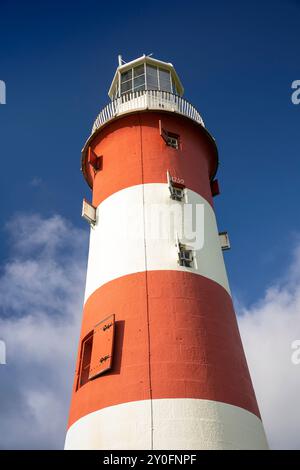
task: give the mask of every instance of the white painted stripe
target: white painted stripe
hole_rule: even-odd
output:
[[[152,401],[153,407],[153,450],[177,450],[175,449],[190,450],[213,449],[233,450],[244,449],[268,449],[266,438],[261,420],[253,414],[241,408],[227,404],[208,400],[194,399],[156,399]],[[65,449],[91,449],[96,450],[105,449],[109,450],[120,449],[126,450],[141,449],[151,449],[151,419],[150,400],[125,403],[109,407],[89,414],[80,419],[69,428],[66,438]]]
[[[98,288],[107,282],[125,275],[145,271],[147,265],[147,270],[166,270],[189,271],[209,278],[217,282],[230,293],[218,232],[215,215],[211,206],[203,197],[191,190],[185,190],[185,204],[174,201],[170,198],[168,184],[148,184],[130,187],[113,194],[102,202],[97,209],[97,223],[91,230],[85,300]],[[196,242],[192,242],[183,237],[183,241],[195,249],[194,254],[195,258],[194,267],[190,269],[179,265],[176,243],[176,233],[181,234],[183,220],[187,221],[185,225],[191,228],[191,214],[196,212],[198,207],[198,225]],[[193,212],[187,214],[182,213],[182,208],[189,205]],[[201,240],[202,228],[204,232],[204,245],[201,249]],[[204,221],[201,217],[203,209]]]

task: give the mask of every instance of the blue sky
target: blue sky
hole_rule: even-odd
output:
[[[229,2],[173,1],[156,2],[146,5],[140,2],[115,3],[88,0],[84,2],[34,2],[2,1],[0,21],[0,78],[7,84],[7,105],[0,107],[0,148],[2,160],[1,183],[2,199],[0,221],[1,227],[12,213],[27,211],[45,214],[59,213],[81,226],[80,213],[81,198],[89,193],[79,170],[80,151],[96,114],[108,101],[107,91],[117,64],[117,54],[122,53],[125,61],[153,51],[155,57],[174,63],[185,87],[185,95],[200,111],[210,132],[216,138],[220,155],[219,177],[222,194],[215,202],[220,229],[228,229],[233,249],[225,255],[231,283],[236,295],[248,303],[253,302],[289,261],[287,247],[293,243],[300,224],[298,213],[298,176],[300,168],[300,141],[299,137],[300,107],[291,103],[291,82],[299,77],[300,1]],[[7,247],[5,234],[1,232],[1,256],[5,257]]]
[[[126,2],[76,1],[45,2],[0,0],[0,79],[7,83],[7,105],[0,105],[1,204],[0,219],[0,294],[6,292],[12,275],[8,268],[17,260],[20,266],[28,254],[20,250],[18,238],[40,228],[39,239],[30,245],[32,259],[47,260],[47,267],[40,273],[43,280],[50,271],[51,259],[47,243],[40,252],[35,250],[45,243],[45,232],[54,235],[53,226],[62,227],[61,244],[67,250],[66,226],[72,227],[70,232],[86,241],[81,245],[80,265],[84,266],[87,249],[87,226],[80,218],[82,198],[90,193],[80,173],[80,152],[96,115],[109,100],[107,92],[117,65],[117,55],[121,53],[124,59],[129,61],[145,53],[174,64],[185,88],[185,96],[200,112],[208,129],[217,141],[220,158],[218,177],[222,194],[215,199],[219,228],[229,232],[232,249],[224,255],[234,296],[244,307],[238,311],[245,313],[255,305],[265,297],[267,288],[275,285],[285,272],[291,272],[295,263],[295,252],[300,240],[299,195],[300,147],[300,105],[293,105],[291,83],[300,77],[299,49],[300,37],[300,1],[257,1],[249,2],[227,1],[178,1]],[[44,442],[33,439],[26,446],[42,446],[50,440],[53,447],[60,447],[60,443],[46,436]],[[25,291],[35,285],[30,277],[22,287]],[[21,315],[15,305],[7,309],[13,316]],[[73,282],[83,287],[83,278],[78,275]],[[267,305],[258,312],[264,314],[270,303],[267,295]],[[292,315],[298,302],[290,303]],[[18,446],[17,442],[8,441],[7,446]],[[70,248],[75,253],[79,250],[77,245]],[[74,300],[68,304],[68,309],[73,309]],[[56,276],[61,272],[60,268],[53,271]],[[68,294],[68,283],[63,293]],[[292,339],[287,332],[287,342]]]

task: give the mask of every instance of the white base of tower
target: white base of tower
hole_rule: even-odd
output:
[[[153,441],[153,450],[165,449],[170,450],[231,449],[268,449],[267,443],[262,423],[258,417],[242,408],[219,402],[199,399],[153,399],[151,412],[151,400],[131,402],[113,406],[88,414],[73,424],[68,431],[65,444],[65,449],[69,450],[73,449],[110,450],[118,449],[127,450],[143,449],[147,450],[151,449]]]

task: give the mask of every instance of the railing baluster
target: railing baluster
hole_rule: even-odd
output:
[[[181,97],[179,96],[163,90],[139,90],[126,93],[117,98],[110,103],[99,113],[94,122],[92,130],[92,134],[103,125],[118,115],[137,109],[162,109],[171,110],[184,115],[204,126],[204,123],[201,116],[195,108],[191,104]]]

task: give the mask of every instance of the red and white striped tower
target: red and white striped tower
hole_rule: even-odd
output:
[[[83,214],[91,223],[90,243],[83,318],[68,430],[65,449],[266,449],[267,444],[240,337],[223,259],[222,248],[226,248],[226,234],[219,235],[213,205],[213,196],[219,192],[215,178],[218,162],[216,143],[206,129],[199,113],[182,97],[183,87],[172,64],[144,56],[125,64],[121,58],[109,92],[111,103],[99,113],[82,153],[82,172],[93,193],[92,206],[84,202]],[[182,229],[182,221],[194,224],[197,213],[196,237],[199,241],[204,233],[204,246],[190,239]],[[193,210],[187,214],[183,211],[188,206]]]

